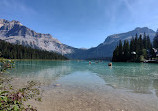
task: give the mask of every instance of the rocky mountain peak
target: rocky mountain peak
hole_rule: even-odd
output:
[[[9,21],[4,19],[0,19],[0,24],[5,23],[9,23]]]
[[[5,24],[10,22],[4,19],[0,19],[0,28]]]
[[[140,28],[142,27],[139,27],[135,28],[135,30],[132,30],[139,33],[140,32],[153,33],[154,31],[153,30],[148,28],[149,27],[144,27]]]
[[[19,21],[13,20],[9,23],[14,24],[22,25]]]
[[[18,21],[14,20],[10,21],[4,19],[0,19],[0,39],[15,44],[22,44],[20,45],[28,46],[34,48],[43,50],[52,51],[59,53],[66,54],[73,52],[74,52],[75,48],[68,46],[64,44],[63,44],[55,38],[53,38],[50,34],[46,34],[38,33],[23,25]]]
[[[133,30],[148,30],[150,28],[146,27],[141,27],[143,28],[139,27],[137,27]]]
[[[151,37],[151,40],[153,40],[153,37],[155,33],[155,31],[152,31],[154,30],[147,28],[149,27],[144,27],[140,28],[142,27],[138,27],[133,30],[125,33],[115,34],[108,36],[103,43],[103,45],[108,44],[112,44],[110,43],[116,42],[120,40],[129,40],[133,37],[131,36],[135,36],[137,32],[138,35],[143,34],[145,33]]]
[[[15,25],[15,24],[18,25],[22,26],[22,24],[18,21],[14,20],[10,21],[4,19],[0,19],[0,27],[4,26],[5,25],[9,25],[11,27]]]

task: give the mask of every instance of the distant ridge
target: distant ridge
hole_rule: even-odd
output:
[[[156,32],[151,29],[147,28],[148,27],[144,27],[142,28],[138,27],[133,30],[128,32],[118,34],[114,34],[107,37],[104,42],[100,44],[96,47],[91,48],[85,51],[84,51],[77,53],[70,54],[66,55],[70,58],[83,59],[103,58],[107,58],[112,57],[113,52],[119,40],[123,40],[121,41],[128,40],[129,40],[133,37],[131,36],[135,36],[137,32],[138,35],[146,33],[147,36],[148,34],[152,42]]]

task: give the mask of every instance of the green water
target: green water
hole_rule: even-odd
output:
[[[158,64],[136,63],[113,63],[112,67],[108,67],[108,62],[102,62],[96,63],[93,60],[91,65],[88,61],[44,61],[36,60],[30,61],[26,61],[16,61],[16,65],[14,69],[10,71],[8,75],[14,77],[13,81],[13,85],[17,86],[22,84],[30,80],[39,81],[42,83],[41,88],[44,92],[42,96],[42,103],[30,103],[37,107],[39,111],[73,111],[158,111]],[[58,84],[58,86],[55,85]]]
[[[44,81],[49,81],[53,84],[54,82],[63,84],[68,86],[71,87],[79,86],[84,89],[85,88],[90,88],[94,89],[96,85],[103,87],[103,85],[106,85],[116,89],[120,89],[130,91],[134,93],[151,94],[158,96],[158,64],[135,63],[113,63],[112,67],[107,66],[108,62],[100,62],[96,64],[94,61],[90,66],[88,62],[89,61],[38,61],[34,60],[36,61],[16,61],[16,64],[15,69],[12,70],[10,74],[17,77],[26,78],[32,78],[41,79]]]

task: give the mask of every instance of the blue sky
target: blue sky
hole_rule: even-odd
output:
[[[103,42],[108,35],[124,32],[130,31],[137,27],[148,27],[154,30],[158,29],[158,7],[157,9],[158,0],[0,0],[0,18],[11,20],[18,20],[24,25],[32,29],[37,32],[44,33],[49,33],[55,38],[56,38],[63,43],[74,47],[81,48],[88,48],[96,46]]]

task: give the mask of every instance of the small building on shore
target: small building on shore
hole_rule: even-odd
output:
[[[158,58],[158,49],[154,48],[153,48],[149,50],[147,50],[147,55],[150,61],[151,60],[154,58]]]
[[[156,59],[158,56],[158,49],[154,48],[152,48],[155,54]]]

